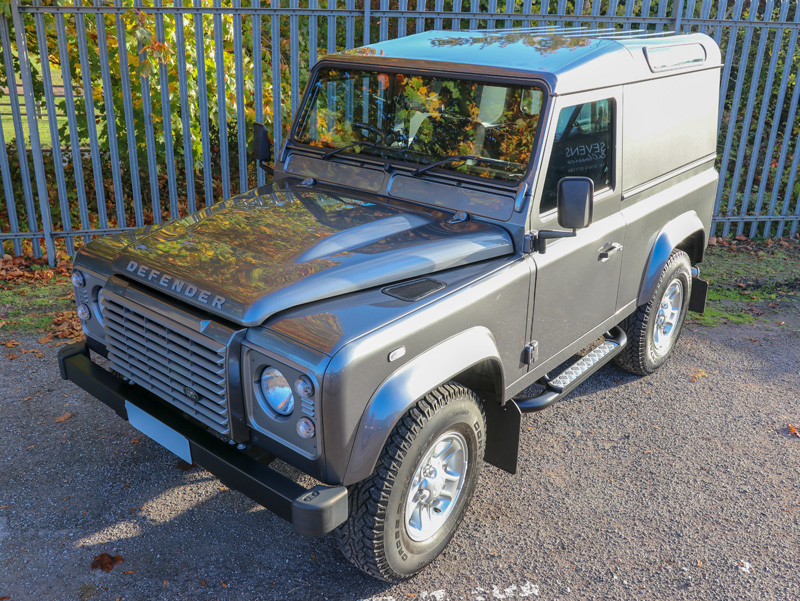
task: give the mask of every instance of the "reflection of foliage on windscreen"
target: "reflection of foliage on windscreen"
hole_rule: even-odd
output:
[[[441,167],[473,175],[514,181],[520,179],[526,170],[538,124],[543,92],[535,88],[497,85],[474,81],[416,75],[330,70],[320,72],[313,88],[314,95],[298,127],[297,142],[329,148],[355,147],[348,151],[427,165],[450,156],[471,155],[494,160],[490,163],[475,161],[454,161]]]
[[[524,32],[499,32],[495,34],[486,34],[469,37],[465,36],[442,37],[430,40],[431,46],[436,47],[477,46],[482,48],[490,46],[505,47],[516,44],[520,44],[537,50],[541,55],[551,54],[563,48],[571,48],[582,47],[598,42],[589,38],[554,36],[533,36]]]

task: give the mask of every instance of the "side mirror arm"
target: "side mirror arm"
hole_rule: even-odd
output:
[[[543,230],[535,231],[525,237],[525,253],[537,252],[543,254],[546,252],[547,240],[552,239],[564,238],[577,236],[577,229],[570,231]]]
[[[274,175],[274,167],[267,163],[263,161],[257,161],[257,166],[261,168],[263,170],[268,174],[270,175]]]

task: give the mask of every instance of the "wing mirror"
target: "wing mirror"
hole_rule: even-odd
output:
[[[271,143],[269,139],[266,126],[262,123],[254,123],[253,130],[253,154],[256,161],[262,169],[272,174],[274,170],[271,165],[272,161],[272,150]]]
[[[558,183],[557,194],[558,224],[562,227],[575,230],[587,227],[591,224],[593,216],[593,194],[594,184],[593,180],[587,177],[573,177],[562,178]]]
[[[558,223],[561,227],[571,229],[572,231],[539,230],[531,239],[529,251],[536,251],[542,254],[546,252],[547,240],[568,237],[577,236],[577,230],[587,227],[592,223],[593,215],[593,200],[594,184],[593,180],[587,177],[570,176],[561,179],[558,183],[557,196]]]

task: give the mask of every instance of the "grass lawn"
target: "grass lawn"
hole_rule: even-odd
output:
[[[701,277],[709,281],[710,287],[706,311],[702,314],[690,314],[690,319],[701,324],[711,326],[727,323],[752,323],[758,320],[768,320],[793,328],[798,322],[798,307],[800,303],[800,242],[772,241],[757,242],[731,240],[707,249],[705,260],[700,266]]]
[[[16,134],[13,119],[11,113],[12,109],[8,95],[0,99],[0,115],[2,115],[2,123],[3,133],[6,145],[16,145]],[[43,119],[38,119],[38,126],[40,141],[43,148],[51,148],[52,146],[49,123],[46,114],[46,107],[42,106]],[[22,128],[26,147],[30,148],[30,132],[26,110],[23,96],[19,94],[18,98],[22,115]],[[59,128],[63,125],[67,123],[67,117],[64,115],[57,115],[56,118]],[[69,147],[69,140],[61,139],[61,147]]]
[[[69,279],[69,261],[63,261],[54,269],[29,259],[11,258],[7,256],[0,259],[0,345],[12,350],[6,351],[10,355],[15,354],[14,338],[20,336],[41,336],[43,343],[52,342],[66,342],[80,334],[80,327],[76,316],[71,283]]]

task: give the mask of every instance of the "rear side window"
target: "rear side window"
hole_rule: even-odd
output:
[[[582,176],[591,178],[594,182],[595,191],[613,187],[613,160],[614,151],[613,128],[615,104],[611,98],[563,108],[559,114],[553,146],[539,212],[543,213],[556,208],[557,185],[559,180],[568,176]]]

